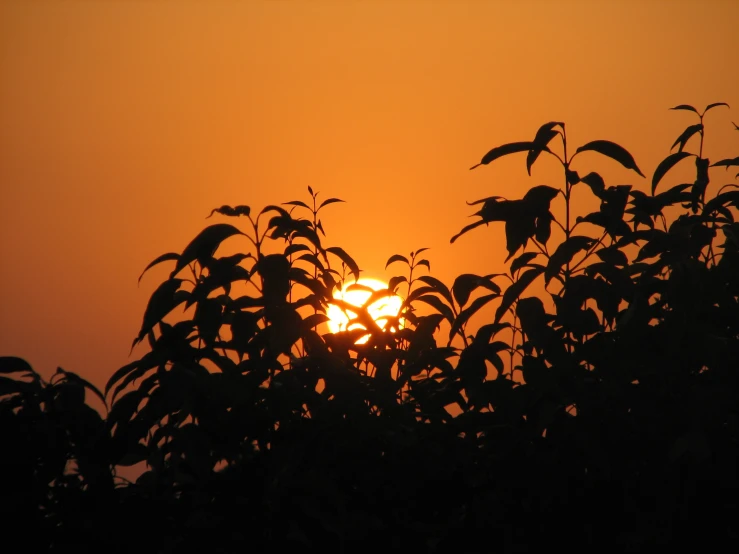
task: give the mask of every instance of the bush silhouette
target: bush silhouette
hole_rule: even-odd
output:
[[[221,206],[207,217],[226,218],[207,227],[180,252],[163,254],[148,265],[174,264],[170,275],[153,291],[134,345],[147,341],[149,351],[112,375],[103,394],[73,373],[61,370],[47,383],[21,358],[0,358],[0,425],[3,448],[3,519],[9,529],[35,527],[24,539],[33,549],[176,552],[298,549],[308,551],[514,552],[543,547],[635,551],[662,546],[737,545],[739,354],[739,225],[734,220],[739,201],[738,185],[713,186],[710,176],[724,179],[739,157],[711,163],[703,154],[705,113],[727,104],[715,102],[701,112],[686,104],[672,108],[696,116],[654,171],[648,192],[629,185],[607,185],[604,177],[580,163],[579,153],[593,151],[644,177],[629,151],[611,141],[595,140],[571,150],[563,122],[543,124],[532,139],[492,148],[473,169],[505,156],[525,154],[528,174],[542,154],[556,158],[562,167],[562,186],[533,186],[518,200],[494,196],[476,201],[478,219],[450,240],[492,223],[505,225],[507,274],[459,275],[450,286],[431,276],[425,248],[388,258],[387,266],[403,268],[385,290],[373,292],[363,308],[350,307],[363,330],[325,332],[326,310],[336,289],[359,279],[360,267],[342,248],[328,245],[320,214],[339,198],[321,199],[309,186],[309,200],[267,206],[256,214],[247,206]],[[381,328],[366,309],[379,298],[399,292],[404,298],[400,314]],[[696,165],[694,182],[667,186],[670,170],[679,163]],[[595,195],[599,210],[576,215],[571,204],[574,194]],[[85,403],[88,390],[111,404],[104,417]],[[135,483],[117,476],[118,467],[145,464]],[[248,247],[234,255],[217,254],[225,242]],[[534,282],[544,285],[541,296],[525,296]],[[553,213],[552,203],[562,195],[565,213]],[[491,321],[484,317],[486,305],[497,306]]]

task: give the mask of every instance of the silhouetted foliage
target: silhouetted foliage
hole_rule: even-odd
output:
[[[687,127],[655,170],[645,192],[630,184],[611,185],[577,156],[584,152],[599,154],[644,177],[630,152],[612,141],[594,140],[569,152],[564,122],[542,124],[532,139],[493,147],[473,169],[505,156],[525,154],[528,175],[542,154],[554,157],[562,167],[562,186],[535,185],[518,200],[494,196],[474,202],[479,220],[461,229],[452,242],[483,225],[505,225],[507,273],[458,275],[450,287],[431,275],[425,248],[389,257],[386,267],[403,268],[359,309],[332,298],[335,290],[360,278],[359,264],[340,247],[326,245],[321,210],[341,199],[323,199],[309,187],[309,202],[297,200],[256,211],[247,206],[221,206],[207,216],[234,218],[208,226],[179,253],[164,253],[145,268],[174,262],[170,275],[153,292],[134,343],[148,342],[147,353],[113,373],[103,393],[73,373],[61,370],[47,383],[21,358],[0,358],[0,442],[3,446],[3,519],[10,529],[35,528],[22,539],[30,550],[137,552],[315,551],[508,552],[553,548],[641,551],[666,546],[737,547],[739,402],[739,185],[712,186],[711,176],[723,179],[739,158],[710,162],[703,152],[705,113],[725,103],[714,103],[701,112],[684,104],[672,109],[693,112],[699,121]],[[364,329],[330,333],[323,331],[329,302],[350,310]],[[400,314],[380,327],[367,310],[379,298],[398,293],[404,298]],[[692,157],[696,174],[693,183],[669,184],[671,169]],[[600,209],[586,214],[572,213],[573,194],[595,195]],[[120,466],[143,465],[135,483],[118,477]],[[86,403],[86,392],[97,395],[109,411],[103,416]],[[224,242],[242,252],[219,256]]]

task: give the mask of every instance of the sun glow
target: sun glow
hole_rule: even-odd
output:
[[[335,291],[333,297],[344,301],[354,306],[360,307],[364,305],[375,291],[387,289],[387,284],[376,279],[366,278],[360,278],[356,284],[350,282],[340,291]],[[388,324],[388,318],[392,318],[397,316],[404,300],[398,295],[390,295],[378,299],[366,308],[379,327],[385,329]],[[350,322],[357,314],[349,310],[344,311],[338,305],[330,304],[327,311],[329,331],[333,333],[348,330],[365,328],[360,322]],[[362,344],[368,341],[369,336],[365,336],[358,340],[356,344]]]

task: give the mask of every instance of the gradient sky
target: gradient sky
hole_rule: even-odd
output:
[[[682,130],[693,121],[688,113],[667,110],[678,103],[729,102],[733,110],[718,109],[707,117],[707,153],[713,159],[739,155],[739,137],[729,121],[739,122],[739,2],[729,0],[517,1],[450,0],[300,1],[80,1],[2,0],[0,10],[0,355],[23,356],[46,377],[60,365],[102,386],[113,371],[125,363],[149,296],[170,268],[161,267],[136,282],[144,266],[161,253],[180,250],[212,220],[204,220],[212,208],[226,204],[249,204],[252,208],[307,197],[306,186],[348,201],[328,207],[323,218],[328,244],[345,247],[370,277],[388,278],[384,263],[390,255],[429,246],[432,274],[450,284],[457,274],[502,272],[505,255],[503,226],[484,227],[449,245],[449,238],[470,222],[468,201],[497,194],[519,199],[532,184],[561,185],[556,167],[543,157],[528,179],[523,154],[469,172],[488,149],[506,142],[532,139],[539,125],[552,120],[566,121],[571,146],[597,139],[613,140],[628,148],[648,177]],[[574,169],[600,171],[608,184],[630,183],[647,191],[648,182],[608,160],[587,153]]]

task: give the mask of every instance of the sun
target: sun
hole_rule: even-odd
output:
[[[347,283],[341,291],[334,291],[333,298],[342,299],[348,303],[358,307],[363,306],[374,291],[387,289],[388,285],[380,280],[369,278],[360,278],[357,282],[358,287],[352,282]],[[379,299],[368,307],[368,312],[379,327],[385,329],[388,322],[388,318],[397,316],[404,300],[398,295],[391,295]],[[363,329],[364,326],[356,322],[350,324],[350,319],[344,311],[336,305],[329,304],[327,312],[329,319],[328,326],[331,333],[355,329]],[[358,340],[356,344],[362,344],[368,341],[369,336],[365,336]],[[356,314],[348,310],[349,315],[353,318]]]

